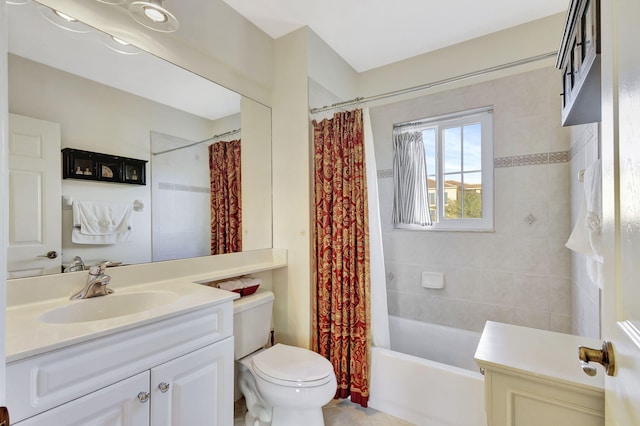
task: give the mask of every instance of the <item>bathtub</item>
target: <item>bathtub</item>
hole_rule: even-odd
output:
[[[484,381],[473,358],[480,337],[478,333],[391,316],[389,320],[391,343],[391,350],[376,347],[372,348],[371,361],[370,406],[384,412],[418,425],[433,426],[486,426],[486,417],[484,406]]]

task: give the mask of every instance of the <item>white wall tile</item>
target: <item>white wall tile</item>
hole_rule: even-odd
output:
[[[571,331],[574,311],[572,307],[575,299],[571,282],[571,254],[563,246],[569,233],[574,203],[573,164],[558,163],[498,168],[494,170],[495,232],[424,232],[393,230],[391,223],[391,209],[393,193],[392,178],[378,178],[379,187],[388,294],[389,312],[410,318],[473,330],[481,330],[486,319],[564,332]],[[394,123],[485,105],[494,105],[494,158],[569,150],[573,130],[560,127],[557,70],[549,68],[454,90],[372,108],[372,115],[378,167],[384,169],[391,166],[390,129]],[[442,272],[445,276],[445,287],[441,289],[423,289],[420,284],[421,271]],[[588,286],[581,297],[590,302],[593,291]],[[526,224],[525,219],[530,213],[537,219],[532,225]],[[586,317],[589,313],[583,308],[581,315]]]

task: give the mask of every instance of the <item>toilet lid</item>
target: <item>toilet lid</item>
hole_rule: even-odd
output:
[[[312,351],[305,349],[281,344],[278,344],[266,350],[255,355],[252,359],[255,371],[266,379],[264,380],[269,380],[269,377],[281,381],[292,382],[291,385],[313,382],[326,381],[333,373],[333,366],[329,361],[320,355]]]

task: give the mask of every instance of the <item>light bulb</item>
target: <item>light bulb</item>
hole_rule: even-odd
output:
[[[74,18],[73,18],[70,16],[56,10],[53,10],[53,12],[61,18],[67,21],[68,22],[76,22],[78,21]]]
[[[145,16],[146,16],[154,22],[160,23],[165,22],[166,22],[168,18],[167,17],[163,12],[153,7],[148,7],[148,6],[143,8]]]

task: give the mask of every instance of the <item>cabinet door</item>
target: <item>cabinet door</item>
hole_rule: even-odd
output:
[[[151,426],[227,426],[233,424],[233,338],[229,337],[220,342],[206,347],[151,369]]]
[[[141,402],[138,397],[139,392],[148,392],[149,387],[150,373],[146,371],[117,383],[60,406],[15,424],[21,426],[140,426],[149,424],[149,401]]]

